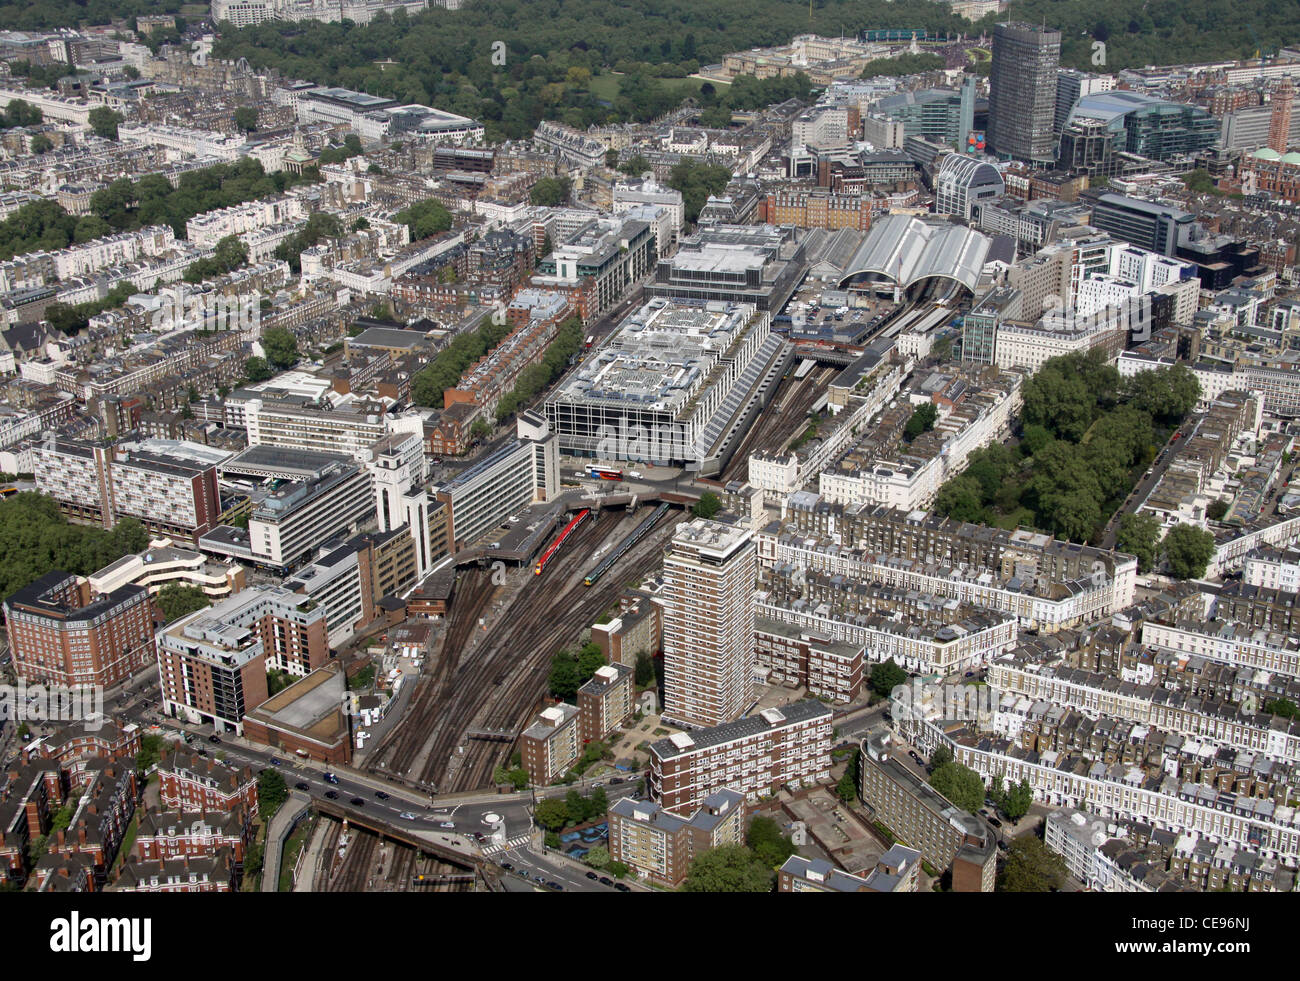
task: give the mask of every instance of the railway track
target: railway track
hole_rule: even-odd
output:
[[[560,648],[575,645],[580,632],[612,604],[630,581],[638,581],[660,565],[663,545],[684,514],[673,511],[643,541],[642,545],[623,559],[596,585],[584,587],[579,576],[554,580],[555,588],[537,591],[491,629],[476,657],[466,664],[455,680],[457,693],[465,693],[466,709],[473,712],[470,724],[487,728],[517,730],[524,725],[545,693],[551,655]],[[424,776],[449,792],[488,786],[493,771],[510,747],[462,739],[465,727],[445,726],[435,740]],[[620,522],[619,535],[627,534],[647,513],[643,508],[631,522]],[[501,684],[496,684],[501,672],[508,672]]]
[[[805,424],[807,413],[836,372],[836,368],[824,366],[815,369],[802,379],[797,380],[789,388],[779,388],[772,400],[761,412],[758,419],[737,448],[719,480],[724,483],[747,477],[748,461],[750,454],[759,450],[775,450],[797,432],[799,427]]]

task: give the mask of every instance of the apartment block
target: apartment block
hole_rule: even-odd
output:
[[[721,789],[731,789],[751,799],[774,793],[785,785],[806,786],[829,779],[832,724],[832,709],[817,700],[806,700],[717,726],[673,735],[650,744],[649,796],[670,811],[699,806],[709,794]]]
[[[726,845],[743,844],[745,839],[745,800],[742,794],[729,790],[719,790],[707,796],[693,814],[675,813],[655,803],[624,798],[611,805],[608,812],[610,858],[628,865],[637,875],[662,886],[676,888],[684,881],[694,858],[706,850]]]
[[[221,510],[216,467],[197,463],[192,459],[122,446],[106,447],[58,439],[33,447],[34,473],[38,491],[56,500],[62,512],[72,520],[113,528],[122,517],[137,518],[149,531],[197,544],[198,537],[215,527]]]
[[[899,893],[917,892],[922,859],[920,851],[894,843],[879,859],[875,867],[865,875],[851,874],[821,859],[811,859],[798,855],[791,855],[778,871],[778,891],[794,893],[831,893],[854,892],[878,893],[882,892]]]
[[[892,757],[894,750],[891,734],[882,728],[873,731],[861,744],[859,789],[862,799],[871,809],[875,819],[889,828],[898,839],[919,850],[924,857],[938,869],[952,868],[953,891],[993,892],[996,873],[996,846],[992,832],[980,819],[958,808]]]
[[[580,714],[579,733],[582,743],[605,738],[635,713],[635,701],[634,668],[617,663],[599,667],[592,678],[577,689],[577,701]]]
[[[235,768],[209,757],[201,757],[187,749],[177,748],[164,755],[157,768],[161,806],[172,811],[229,812],[241,807],[253,818],[258,814],[258,788],[256,775],[250,767]]]
[[[809,695],[844,702],[850,701],[860,692],[863,680],[864,646],[848,643],[777,620],[757,617],[755,628],[755,655],[758,663],[770,670],[769,682],[794,688],[807,686]]]
[[[737,720],[753,700],[752,676],[754,613],[754,590],[757,568],[752,536],[748,531],[701,518],[678,527],[664,557],[664,717],[687,726],[713,726]]]
[[[54,570],[5,599],[3,606],[15,669],[20,678],[68,687],[87,685],[110,687],[126,680],[148,663],[153,626],[153,604],[146,589],[128,584],[108,594],[92,598],[89,585],[84,579]]]
[[[581,746],[579,731],[580,711],[578,707],[562,703],[543,710],[532,725],[521,734],[519,742],[523,768],[527,771],[533,784],[539,786],[550,784],[565,774],[579,758]]]
[[[196,724],[211,724],[227,731],[242,732],[243,717],[269,698],[265,673],[272,668],[301,678],[325,663],[330,657],[325,609],[315,600],[282,587],[249,590],[174,622],[157,633],[156,643],[164,712],[171,717],[184,717]]]

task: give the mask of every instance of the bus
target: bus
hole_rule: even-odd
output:
[[[594,335],[589,335],[585,342],[585,349],[589,349],[593,346],[594,340]]]
[[[595,479],[615,481],[619,481],[623,480],[623,472],[622,470],[592,465],[588,467],[588,476]]]
[[[6,486],[0,487],[0,499],[4,499],[10,497],[19,493],[19,488],[15,486],[10,485]]]

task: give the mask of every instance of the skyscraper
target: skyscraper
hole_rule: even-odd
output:
[[[994,27],[990,81],[989,119],[987,138],[990,148],[1000,156],[1047,164],[1054,159],[1053,125],[1055,113],[1061,36],[1059,31],[1042,29],[1024,24],[1001,24]]]
[[[665,680],[664,717],[684,725],[704,727],[735,721],[752,701],[752,664],[754,660],[754,591],[757,567],[755,546],[748,530],[699,518],[678,528],[664,555],[665,599],[663,618],[663,641]]]

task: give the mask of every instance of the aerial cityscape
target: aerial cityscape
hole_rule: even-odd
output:
[[[610,0],[96,0],[76,5],[0,1],[0,893],[1214,893],[1295,892],[1300,853],[1300,11],[1261,2],[986,0],[615,4]],[[110,949],[76,912],[52,925],[51,951]],[[1235,924],[1195,924],[1229,939],[1204,951],[1250,952]],[[1168,929],[1147,902],[1134,937]]]

